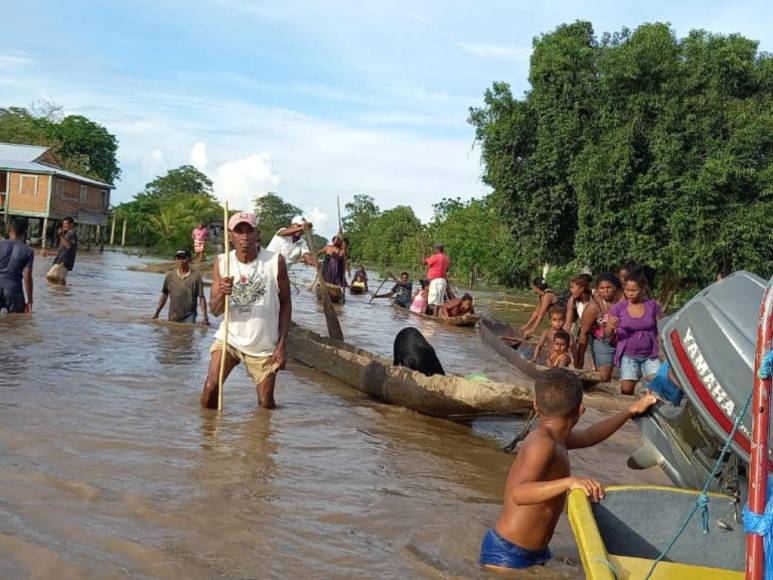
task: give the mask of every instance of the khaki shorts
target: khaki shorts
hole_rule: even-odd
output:
[[[260,357],[249,355],[238,350],[229,345],[227,349],[227,353],[240,362],[244,362],[248,374],[253,381],[257,384],[262,382],[271,375],[276,373],[279,370],[278,365],[271,360],[271,356]],[[222,352],[223,344],[222,340],[215,340],[210,349],[210,353]]]
[[[445,278],[438,278],[430,281],[428,296],[428,304],[431,306],[440,306],[444,305],[447,282]]]
[[[50,281],[61,284],[66,284],[66,280],[68,271],[63,264],[54,264],[49,270],[45,277]]]

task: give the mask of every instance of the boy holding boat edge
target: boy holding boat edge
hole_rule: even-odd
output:
[[[481,546],[480,564],[491,569],[516,569],[545,564],[552,556],[548,546],[566,502],[566,493],[573,489],[581,489],[596,503],[604,497],[604,487],[596,480],[571,476],[568,450],[593,446],[605,440],[632,418],[644,412],[657,401],[654,395],[648,394],[630,405],[626,410],[582,430],[573,430],[584,410],[582,383],[576,375],[565,369],[551,369],[540,374],[535,382],[535,409],[539,416],[539,425],[522,443],[507,479],[503,508],[494,528],[487,530]]]

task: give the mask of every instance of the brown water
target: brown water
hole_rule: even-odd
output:
[[[199,578],[336,577],[429,578],[486,577],[476,564],[482,533],[495,521],[507,470],[513,458],[498,450],[518,427],[511,421],[479,421],[469,427],[426,417],[397,407],[379,404],[334,380],[294,363],[278,378],[277,411],[258,410],[254,388],[239,367],[226,384],[224,414],[199,410],[198,399],[214,329],[150,322],[161,285],[161,275],[126,271],[142,261],[117,252],[80,254],[68,287],[48,287],[42,278],[49,261],[38,257],[35,268],[35,313],[0,318],[0,578]],[[436,348],[446,369],[459,372],[482,371],[500,380],[514,372],[481,344],[474,332],[411,319],[378,300],[368,306],[368,297],[351,297],[340,313],[347,341],[389,355],[395,333],[407,324],[419,327]],[[631,472],[623,464],[639,438],[630,425],[599,448],[573,453],[574,471],[610,482],[667,482],[659,471]],[[552,545],[558,561],[535,575],[571,578],[581,576],[573,540],[564,518]],[[295,320],[323,331],[324,320],[298,269],[301,293],[293,295]]]

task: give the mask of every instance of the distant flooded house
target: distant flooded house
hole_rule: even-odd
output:
[[[65,170],[51,149],[44,146],[23,145],[0,143],[0,218],[5,224],[13,215],[34,219],[39,227],[31,227],[32,232],[37,231],[44,246],[48,243],[56,243],[55,234],[59,222],[66,217],[72,217],[85,235],[90,236],[106,225],[110,203],[110,195],[113,185]]]

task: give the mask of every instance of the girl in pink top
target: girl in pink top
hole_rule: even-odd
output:
[[[194,252],[196,255],[196,261],[201,262],[204,256],[205,244],[209,236],[209,232],[204,222],[199,222],[198,227],[192,231],[192,236],[194,244]]]
[[[421,290],[417,293],[412,302],[410,306],[410,310],[415,313],[426,314],[428,299],[429,284],[423,280],[421,282]]]

